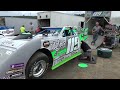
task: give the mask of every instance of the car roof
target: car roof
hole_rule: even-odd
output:
[[[10,28],[6,26],[0,26],[0,30],[6,30]]]

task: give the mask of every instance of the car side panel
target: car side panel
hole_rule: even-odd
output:
[[[32,40],[26,44],[15,51],[8,57],[10,58],[3,60],[5,61],[0,62],[0,78],[5,77],[10,77],[8,76],[10,75],[5,73],[8,72],[10,69],[11,71],[11,65],[16,64],[24,63],[22,64],[24,64],[22,68],[23,69],[22,73],[23,72],[22,76],[25,76],[25,68],[28,61],[35,52],[40,49],[41,45],[41,41],[40,43],[41,40],[37,39],[33,40]],[[18,78],[17,76],[16,78]]]

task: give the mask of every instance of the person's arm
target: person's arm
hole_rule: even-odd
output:
[[[95,31],[95,27],[93,27],[92,31],[92,35]]]
[[[112,26],[112,31],[116,33],[117,33],[117,32],[114,26]]]
[[[102,26],[100,30],[102,30],[104,33],[104,28],[103,30]]]

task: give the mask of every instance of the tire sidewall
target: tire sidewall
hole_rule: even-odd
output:
[[[27,67],[26,68],[26,78],[29,79],[39,79],[43,77],[43,76],[46,72],[48,68],[49,64],[48,60],[49,60],[47,56],[48,55],[46,55],[43,53],[38,53],[40,54],[36,54],[30,61]],[[40,77],[34,77],[32,73],[34,72],[32,72],[34,67],[37,63],[38,62],[41,60],[44,60],[46,63],[46,69],[45,70]]]

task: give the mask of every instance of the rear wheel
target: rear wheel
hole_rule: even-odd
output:
[[[46,54],[45,56],[45,54],[41,52],[37,52],[30,60],[27,65],[26,68],[26,78],[29,79],[38,79],[42,78],[42,77],[45,73],[47,70],[49,65],[49,61],[47,60],[49,60],[47,56]]]

